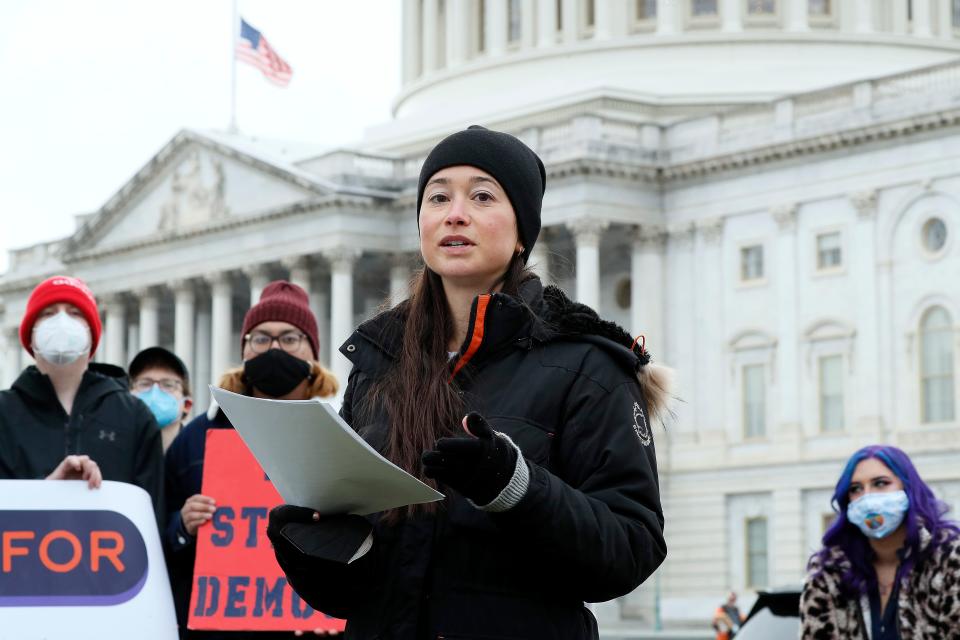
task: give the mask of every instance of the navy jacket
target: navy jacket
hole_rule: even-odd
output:
[[[520,299],[499,293],[474,300],[468,335],[454,378],[468,411],[477,411],[521,448],[530,471],[530,485],[522,501],[501,514],[481,511],[448,488],[440,487],[447,497],[436,515],[412,517],[392,526],[375,518],[371,552],[347,566],[315,559],[275,541],[275,552],[291,584],[313,608],[348,620],[347,640],[448,638],[596,640],[597,624],[583,602],[604,601],[629,593],[658,567],[666,555],[655,455],[646,406],[637,375],[650,356],[632,346],[628,335],[583,306],[570,302],[556,287],[543,290],[537,279],[523,285]],[[389,427],[383,406],[370,402],[370,386],[393,365],[402,334],[403,310],[393,309],[360,326],[340,351],[354,363],[341,414],[369,444],[383,452]]]

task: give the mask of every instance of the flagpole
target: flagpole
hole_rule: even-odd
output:
[[[231,88],[229,133],[238,133],[236,113],[236,86],[237,82],[236,63],[236,57],[237,35],[239,25],[238,21],[237,0],[233,0],[232,5],[231,40],[231,50],[230,54],[231,64]]]

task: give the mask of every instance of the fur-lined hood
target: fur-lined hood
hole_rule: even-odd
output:
[[[672,372],[669,368],[652,363],[650,354],[641,340],[636,340],[625,330],[614,322],[604,320],[590,307],[570,300],[561,289],[555,286],[543,287],[539,278],[533,277],[522,283],[518,297],[496,294],[513,306],[517,316],[523,315],[521,335],[534,342],[545,343],[560,341],[573,341],[588,342],[604,350],[623,366],[636,372],[651,419],[662,419],[668,410]],[[406,301],[362,324],[356,331],[392,360],[397,358],[401,344],[408,305]],[[348,359],[355,360],[357,354],[343,350],[352,343],[352,337],[340,350]],[[506,337],[512,340],[516,339],[516,334]]]
[[[569,339],[586,340],[604,349],[636,371],[650,415],[654,419],[662,418],[668,408],[672,371],[667,367],[653,363],[642,339],[635,338],[615,322],[604,320],[589,306],[571,300],[559,287],[553,286],[542,287],[538,278],[524,284],[520,291],[521,297],[531,296],[534,303],[538,295],[538,288],[543,302],[538,315],[543,324],[545,341]],[[612,347],[611,342],[622,349]]]

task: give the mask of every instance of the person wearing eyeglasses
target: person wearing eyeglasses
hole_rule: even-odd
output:
[[[44,280],[30,294],[19,332],[22,347],[37,361],[24,369],[11,388],[0,392],[0,479],[85,480],[91,488],[99,487],[102,480],[125,482],[141,487],[150,495],[159,521],[162,513],[160,501],[163,465],[161,438],[154,419],[147,407],[129,394],[125,371],[121,367],[92,361],[101,337],[102,327],[95,297],[83,280],[59,274]]]
[[[263,290],[259,302],[248,310],[244,318],[241,334],[241,353],[243,364],[224,373],[219,382],[220,387],[232,392],[260,398],[302,400],[335,396],[338,386],[335,377],[319,363],[319,337],[316,318],[310,308],[307,293],[297,285],[282,280],[269,283]],[[292,633],[268,634],[261,632],[198,632],[187,630],[186,625],[193,575],[197,530],[211,519],[216,509],[216,496],[202,495],[201,490],[206,437],[208,429],[233,429],[232,425],[216,404],[212,403],[208,411],[190,421],[173,441],[166,453],[165,468],[168,523],[163,538],[171,584],[182,638],[243,637],[291,637]]]
[[[189,374],[186,366],[180,358],[170,351],[158,346],[145,348],[134,357],[128,368],[131,392],[148,406],[154,416],[160,429],[163,451],[166,452],[183,426],[183,422],[189,414],[193,404],[189,382]]]

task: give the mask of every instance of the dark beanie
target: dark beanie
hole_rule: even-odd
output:
[[[416,209],[418,217],[426,184],[433,175],[444,168],[461,165],[468,165],[481,169],[495,178],[504,189],[515,211],[520,242],[524,248],[523,258],[525,263],[537,239],[541,226],[541,209],[546,179],[544,165],[538,156],[524,143],[512,135],[487,129],[478,125],[472,125],[467,129],[448,136],[435,146],[422,165],[419,178]]]
[[[246,335],[255,327],[264,322],[277,321],[286,322],[300,329],[307,337],[311,345],[314,357],[318,359],[319,346],[318,331],[316,318],[309,306],[308,294],[299,286],[283,280],[270,282],[263,290],[259,302],[251,307],[245,315],[241,334],[241,350]]]

